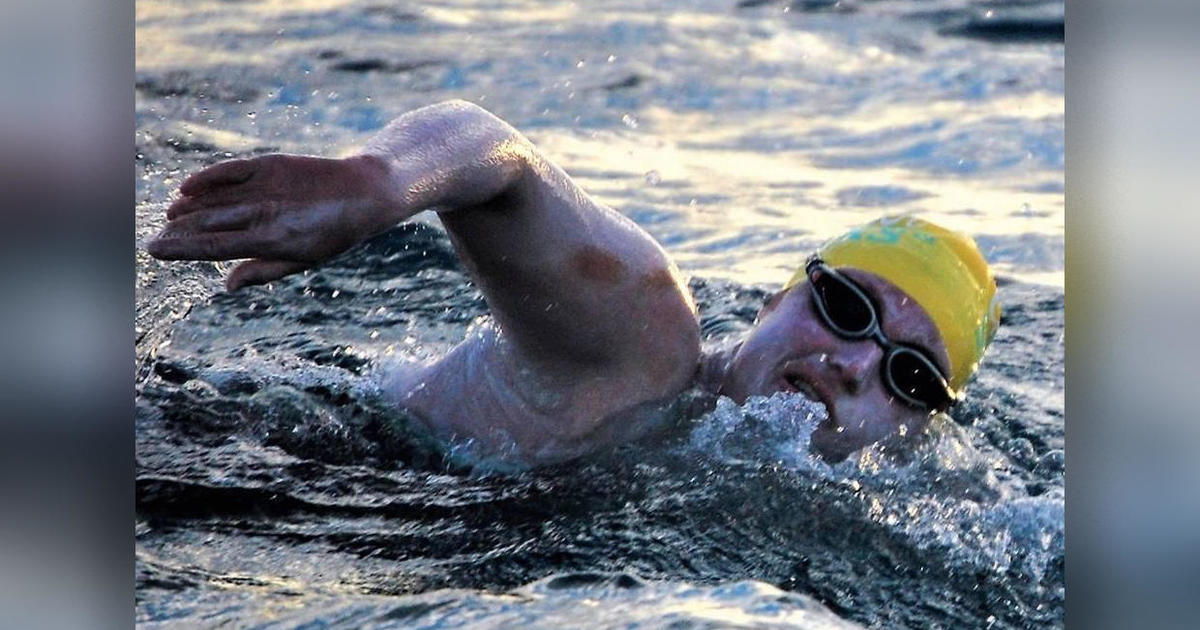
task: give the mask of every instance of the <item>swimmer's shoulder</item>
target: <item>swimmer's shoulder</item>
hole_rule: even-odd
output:
[[[690,379],[680,387],[657,392],[635,379],[604,366],[592,368],[537,364],[521,357],[494,325],[480,327],[437,362],[395,362],[381,378],[386,399],[422,420],[432,435],[449,443],[470,440],[481,457],[502,453],[514,453],[533,466],[581,457],[658,431],[679,413],[676,398],[693,385]]]

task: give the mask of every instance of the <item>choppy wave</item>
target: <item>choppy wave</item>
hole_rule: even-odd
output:
[[[460,601],[427,614],[446,623],[470,610],[487,626],[488,610],[499,620],[577,606],[594,595],[563,591],[537,604],[477,608],[541,577],[573,573],[627,573],[659,585],[649,600],[671,611],[671,593],[693,583],[711,589],[748,579],[811,598],[840,617],[869,625],[917,627],[937,619],[971,626],[985,610],[1005,625],[1023,626],[1061,619],[1063,544],[1062,458],[1061,357],[1041,355],[1046,332],[1062,335],[1062,293],[1030,285],[1004,284],[1005,322],[966,403],[903,453],[871,449],[833,467],[807,454],[807,440],[825,409],[798,396],[755,398],[740,407],[722,398],[708,414],[682,419],[669,435],[572,464],[512,475],[461,466],[411,432],[404,416],[381,402],[372,387],[372,366],[403,351],[418,355],[458,339],[485,310],[438,229],[412,224],[381,236],[315,273],[199,302],[170,327],[169,340],[142,356],[137,425],[139,537],[139,610],[146,620],[256,617],[269,600],[283,597],[313,616],[309,594],[331,592],[321,605],[362,620],[385,614],[391,603],[359,601],[361,592]],[[707,342],[717,344],[748,327],[767,291],[720,282],[693,280]],[[719,591],[701,589],[697,606],[758,606],[704,599]],[[231,582],[265,583],[247,591],[210,593]]]

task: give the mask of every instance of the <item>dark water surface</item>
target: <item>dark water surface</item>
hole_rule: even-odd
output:
[[[805,455],[817,408],[800,397],[776,396],[682,420],[669,435],[574,464],[512,475],[451,468],[408,434],[403,417],[377,402],[372,384],[377,368],[395,357],[434,357],[484,320],[486,306],[458,265],[442,230],[421,222],[394,230],[310,273],[229,295],[219,291],[222,264],[157,262],[137,253],[137,617],[140,625],[292,627],[1047,627],[1063,623],[1062,84],[1061,3],[948,1],[607,3],[449,2],[263,2],[139,2],[136,166],[138,244],[152,236],[182,175],[224,158],[280,150],[331,156],[351,151],[396,114],[450,97],[478,101],[523,130],[594,195],[646,226],[691,276],[709,344],[747,329],[762,300],[819,241],[886,211],[914,212],[973,234],[1002,275],[1003,324],[955,420],[942,420],[904,461],[873,450],[833,468]]]

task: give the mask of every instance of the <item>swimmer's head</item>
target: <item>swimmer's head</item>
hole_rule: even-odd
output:
[[[885,217],[850,231],[826,243],[816,255],[833,268],[849,267],[872,273],[886,280],[915,300],[935,324],[947,351],[950,365],[947,379],[956,396],[961,395],[963,387],[977,368],[986,348],[994,336],[1000,319],[1000,306],[995,296],[996,286],[991,270],[973,239],[927,221],[906,215]],[[785,284],[786,289],[807,278],[803,267]]]
[[[751,395],[793,390],[824,403],[830,416],[812,435],[813,449],[828,459],[839,460],[861,447],[898,435],[923,432],[934,412],[944,410],[957,399],[994,334],[999,317],[992,274],[972,239],[914,217],[885,217],[827,242],[760,311],[756,324],[730,362],[722,392],[740,401]]]

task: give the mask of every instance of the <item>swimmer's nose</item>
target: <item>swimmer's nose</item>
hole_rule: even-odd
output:
[[[836,352],[830,355],[829,361],[842,387],[851,395],[858,393],[864,386],[881,358],[881,349],[871,341],[854,343],[846,343]]]

